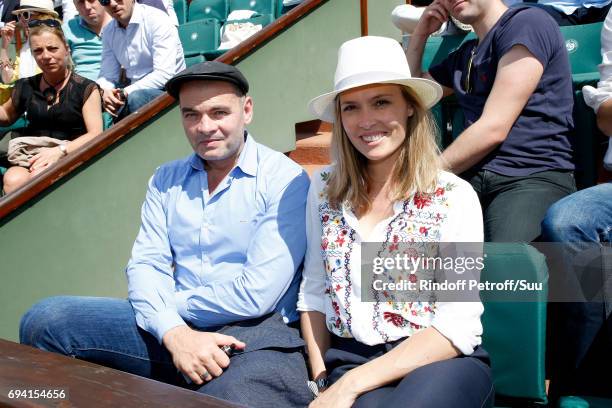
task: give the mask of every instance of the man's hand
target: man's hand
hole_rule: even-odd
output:
[[[173,358],[173,362],[177,369],[190,378],[192,382],[199,385],[221,375],[224,369],[228,367],[230,363],[230,359],[219,347],[226,345],[233,345],[238,349],[243,349],[247,345],[231,336],[210,332],[200,332],[192,329],[185,325],[172,328],[164,334],[162,341],[164,345],[170,352]]]
[[[105,110],[113,116],[116,117],[118,113],[121,108],[126,103],[121,94],[121,90],[115,88],[113,89],[104,89],[102,95],[103,106]]]
[[[449,17],[449,14],[446,8],[445,0],[434,0],[424,11],[412,34],[414,36],[422,36],[427,37],[439,30],[444,23],[448,21]]]

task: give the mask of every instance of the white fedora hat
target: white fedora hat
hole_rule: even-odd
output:
[[[46,13],[50,14],[56,17],[59,17],[58,13],[54,9],[52,0],[20,0],[19,5],[11,14],[17,15],[25,11],[37,12]]]
[[[411,77],[410,69],[403,50],[398,42],[390,38],[371,36],[366,36],[347,41],[342,44],[338,53],[338,61],[334,81],[334,90],[319,96],[311,100],[308,106],[311,113],[322,120],[329,122],[334,122],[334,101],[337,95],[346,90],[370,84],[381,83],[399,84],[411,88],[420,99],[425,108],[430,108],[438,102],[442,96],[442,89],[439,84],[430,80]]]

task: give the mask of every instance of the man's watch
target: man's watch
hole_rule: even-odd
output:
[[[66,156],[68,154],[66,145],[64,144],[59,144],[58,146],[61,152],[62,152],[62,156]]]

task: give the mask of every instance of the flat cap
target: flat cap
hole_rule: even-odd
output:
[[[165,88],[168,93],[174,97],[178,98],[180,87],[184,82],[194,80],[214,80],[230,82],[236,86],[245,95],[249,89],[249,85],[246,79],[243,75],[236,67],[216,61],[207,61],[196,64],[180,72],[173,77],[166,83]]]

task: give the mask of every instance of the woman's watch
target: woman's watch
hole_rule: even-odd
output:
[[[321,392],[329,386],[329,381],[326,377],[324,378],[320,378],[316,380],[307,382],[308,387],[312,393],[315,398],[318,397]]]
[[[322,377],[324,378],[320,378],[314,381],[316,385],[318,390],[321,391],[329,387],[329,381],[327,377]]]

